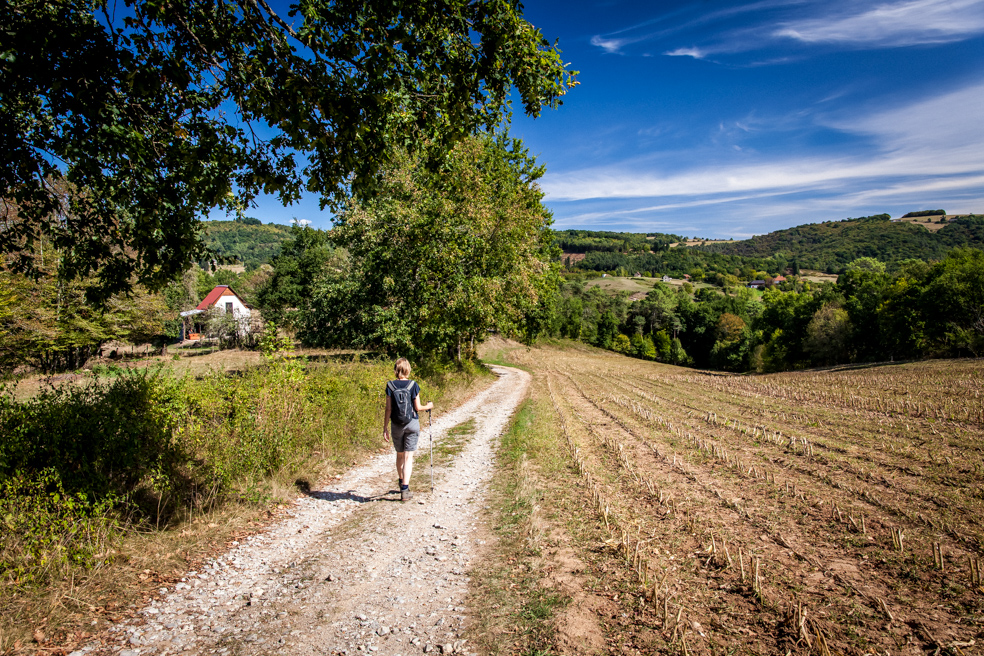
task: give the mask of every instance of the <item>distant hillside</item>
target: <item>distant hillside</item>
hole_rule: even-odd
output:
[[[645,234],[637,233],[570,229],[566,230],[554,231],[554,242],[564,253],[619,252],[627,253],[632,252],[643,253],[663,251],[670,243],[681,241],[682,238],[676,235],[659,233],[649,233]]]
[[[257,219],[246,219],[242,221],[211,221],[206,223],[206,244],[223,258],[233,258],[248,268],[252,268],[265,263],[269,263],[274,256],[280,253],[282,243],[291,237],[291,227],[279,224],[261,224]]]
[[[913,258],[927,260],[939,259],[951,248],[965,246],[984,249],[984,215],[968,215],[954,219],[933,233],[917,223],[888,221],[888,214],[841,221],[802,225],[745,240],[697,247],[708,252],[762,258],[781,253],[804,268],[835,272],[860,257],[872,257],[884,262],[892,262]]]

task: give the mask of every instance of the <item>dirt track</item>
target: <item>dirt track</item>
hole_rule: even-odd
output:
[[[530,376],[519,369],[492,367],[500,378],[489,388],[433,423],[433,438],[438,445],[451,428],[473,419],[475,428],[458,455],[436,471],[436,491],[431,495],[427,459],[430,443],[427,429],[422,432],[412,486],[417,496],[410,502],[398,501],[393,454],[382,455],[298,500],[287,517],[194,572],[189,572],[181,583],[168,589],[134,620],[112,627],[107,643],[89,645],[73,654],[85,654],[259,654],[263,653],[408,655],[431,652],[472,652],[461,636],[468,613],[465,603],[471,563],[482,550],[481,515],[496,442],[528,389]]]

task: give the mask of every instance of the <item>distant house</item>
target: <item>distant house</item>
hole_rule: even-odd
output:
[[[760,289],[764,289],[766,286],[766,280],[754,280],[747,283],[747,288]]]
[[[687,281],[691,280],[691,276],[688,274],[683,274],[683,278]]]
[[[208,311],[214,309],[225,314],[231,314],[236,320],[248,320],[251,315],[251,308],[245,304],[241,298],[227,285],[219,285],[214,288],[209,293],[195,309],[179,313],[182,318],[182,339],[200,339],[200,334],[196,325],[196,317]],[[248,321],[244,321],[243,325],[248,333]]]
[[[195,309],[205,311],[215,308],[219,309],[227,313],[231,313],[235,316],[249,317],[252,311],[233,290],[227,285],[217,285]]]
[[[778,284],[786,281],[785,277],[781,275],[779,275],[774,278],[773,279],[773,284]]]
[[[664,275],[661,279],[663,283],[670,282],[673,280],[673,279],[667,275]]]

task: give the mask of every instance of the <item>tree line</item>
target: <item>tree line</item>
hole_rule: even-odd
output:
[[[641,301],[630,303],[624,297],[608,297],[597,287],[587,287],[582,280],[562,283],[555,297],[545,334],[578,340],[645,359],[731,371],[775,371],[860,362],[984,355],[984,251],[969,248],[952,250],[938,261],[907,260],[891,270],[873,258],[859,258],[833,283],[811,283],[794,276],[760,295],[742,286],[722,292],[706,287],[695,290],[688,283],[674,289],[659,282]]]
[[[695,262],[709,269],[702,279],[719,283],[719,290],[698,284],[701,276],[675,289],[659,283],[641,300],[631,303],[625,294],[613,296],[586,284],[581,275],[563,273],[535,180],[542,171],[519,143],[498,134],[460,144],[448,170],[436,172],[410,156],[393,166],[384,192],[371,204],[353,204],[331,232],[295,225],[270,267],[243,272],[191,268],[156,295],[138,287],[128,296],[115,296],[101,310],[86,303],[86,280],[60,281],[55,273],[56,252],[49,249],[48,276],[36,279],[4,271],[0,303],[0,363],[7,370],[26,365],[48,372],[79,368],[109,340],[165,344],[178,338],[177,312],[194,307],[217,284],[229,284],[265,318],[308,346],[353,347],[453,362],[474,357],[474,347],[492,330],[531,342],[541,337],[566,337],[649,360],[733,371],[773,371],[856,362],[982,354],[984,345],[984,252],[974,249],[954,249],[938,261],[908,260],[889,266],[871,257],[858,258],[832,283],[813,283],[793,274],[761,294],[741,286],[739,277],[769,276],[789,265],[781,256],[763,259],[694,252],[691,248],[632,255],[595,250],[590,256],[649,258],[654,269],[696,271]]]

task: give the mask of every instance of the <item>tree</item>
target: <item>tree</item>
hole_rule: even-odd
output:
[[[956,249],[948,254],[946,258],[934,265],[925,283],[923,304],[926,320],[937,340],[946,345],[978,355],[984,352],[984,251],[969,249]]]
[[[87,286],[96,283],[87,279],[66,281],[58,277],[50,261],[42,275],[33,279],[20,274],[0,272],[0,361],[0,370],[8,371],[22,365],[29,365],[47,373],[82,368],[107,340],[126,340],[136,344],[157,340],[164,331],[164,323],[169,314],[164,297],[136,287],[129,296],[115,295],[102,307],[94,307],[86,302]]]
[[[803,340],[803,348],[806,353],[810,354],[816,364],[827,365],[848,361],[850,357],[848,349],[852,332],[852,326],[847,312],[834,304],[827,304],[818,310],[806,328],[806,334]]]
[[[273,273],[257,293],[257,302],[264,317],[291,332],[295,332],[302,322],[301,315],[309,303],[314,285],[329,268],[343,273],[347,268],[347,253],[338,249],[331,243],[329,233],[306,226],[302,227],[296,225],[291,228],[292,239],[284,243],[280,253],[273,260]]]
[[[672,358],[672,342],[670,337],[665,330],[661,330],[654,335],[654,348],[659,359],[664,362],[670,362]]]
[[[0,247],[19,256],[9,263],[16,271],[35,272],[31,246],[43,236],[63,250],[62,276],[74,277],[97,271],[99,283],[89,294],[101,299],[139,283],[158,290],[204,253],[200,219],[215,208],[241,214],[259,192],[274,193],[286,204],[298,199],[303,190],[321,195],[324,203],[339,207],[351,193],[368,195],[397,150],[418,150],[421,143],[438,155],[481,126],[497,125],[506,114],[512,88],[528,114],[536,117],[544,106],[556,106],[575,81],[554,47],[522,17],[519,3],[488,0],[418,2],[370,0],[297,0],[282,17],[264,0],[177,0],[166,3],[128,0],[119,13],[104,0],[9,0],[0,14],[0,145],[3,151]]]
[[[610,348],[616,352],[624,354],[627,354],[631,351],[632,347],[631,341],[629,337],[620,333],[615,336],[610,343]]]
[[[885,271],[886,267],[886,264],[874,258],[865,256],[855,259],[847,266],[848,270],[861,270],[881,273]]]
[[[597,324],[597,331],[594,342],[596,345],[606,349],[613,348],[612,344],[618,334],[618,321],[613,311],[609,309],[603,312]]]
[[[493,329],[506,333],[521,332],[525,316],[536,309],[556,255],[549,228],[550,214],[541,203],[542,193],[535,182],[544,172],[518,141],[499,135],[487,135],[462,141],[436,171],[421,158],[405,154],[384,177],[378,196],[350,206],[331,233],[332,242],[347,249],[352,261],[348,271],[327,271],[314,288],[300,338],[310,344],[378,348],[392,354],[461,357],[462,352]]]
[[[746,324],[739,316],[729,313],[724,313],[719,318],[716,328],[716,335],[719,340],[727,342],[733,341],[739,338],[745,328]]]
[[[670,361],[672,364],[683,365],[691,364],[690,359],[683,347],[680,338],[674,338],[671,343],[670,352]]]

